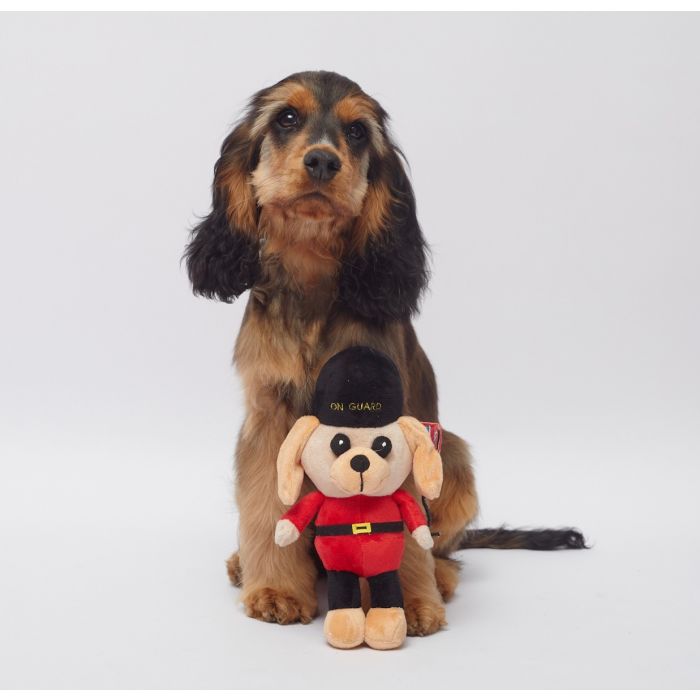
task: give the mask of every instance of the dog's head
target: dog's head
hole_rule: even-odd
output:
[[[261,254],[284,259],[289,251],[310,261],[308,266],[319,270],[319,261],[333,261],[327,270],[338,278],[338,297],[354,312],[367,318],[388,320],[406,317],[414,311],[427,278],[424,241],[416,219],[414,197],[399,154],[387,131],[387,114],[377,101],[365,94],[357,84],[337,74],[323,71],[294,74],[253,96],[245,116],[225,140],[214,173],[212,212],[196,227],[186,253],[189,273],[195,293],[229,302],[257,282],[261,269]]]
[[[323,495],[340,498],[358,495],[381,496],[393,494],[411,473],[421,495],[429,499],[438,498],[442,483],[442,464],[440,456],[424,426],[415,418],[404,416],[387,425],[376,428],[341,428],[321,424],[316,416],[303,416],[297,420],[280,449],[277,464],[279,498],[286,505],[292,505],[298,498],[305,473]]]
[[[257,164],[252,173],[251,184],[258,205],[263,208],[284,210],[284,214],[290,218],[317,220],[321,219],[350,220],[360,215],[369,185],[368,178],[370,161],[379,159],[388,149],[384,127],[385,116],[381,107],[355,84],[332,73],[310,73],[292,77],[257,96],[255,118],[251,127],[251,139],[260,141]],[[381,196],[389,198],[389,192],[383,191]]]

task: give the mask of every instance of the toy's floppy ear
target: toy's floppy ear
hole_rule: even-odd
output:
[[[414,480],[422,496],[428,499],[434,499],[439,496],[442,484],[443,476],[442,461],[439,453],[435,447],[425,427],[414,417],[402,416],[397,420],[413,454],[413,472]]]
[[[309,438],[319,424],[319,420],[314,416],[302,416],[297,420],[280,447],[277,460],[278,488],[278,495],[284,505],[294,505],[299,495],[304,476],[304,472],[301,463],[301,455]]]

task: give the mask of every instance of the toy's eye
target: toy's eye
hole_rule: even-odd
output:
[[[376,452],[380,457],[385,457],[391,452],[392,446],[390,439],[384,436],[379,436],[375,438],[372,444],[372,450]]]
[[[299,122],[298,114],[295,109],[290,108],[286,108],[278,115],[277,119],[277,123],[284,128],[289,128],[297,126]]]
[[[354,122],[348,126],[346,132],[348,137],[354,140],[358,141],[364,139],[366,135],[366,129],[361,122]]]
[[[351,448],[350,439],[345,435],[341,433],[337,433],[332,439],[330,445],[331,449],[336,456],[339,456]]]

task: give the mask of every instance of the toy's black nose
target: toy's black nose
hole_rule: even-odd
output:
[[[319,149],[315,149],[308,152],[304,158],[304,164],[311,178],[323,182],[331,180],[341,168],[341,164],[339,158],[329,151]]]
[[[370,464],[369,459],[365,455],[359,454],[351,458],[350,464],[352,469],[357,472],[361,473],[365,471],[369,468]]]

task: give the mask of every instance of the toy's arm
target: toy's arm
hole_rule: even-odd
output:
[[[399,489],[394,493],[392,497],[399,507],[403,519],[412,535],[419,545],[424,549],[429,549],[433,547],[433,540],[424,515],[413,496],[403,489]]]
[[[315,491],[306,495],[287,511],[277,523],[275,533],[275,542],[280,546],[287,546],[299,538],[301,532],[306,528],[317,513],[325,498],[323,494],[317,491]]]

